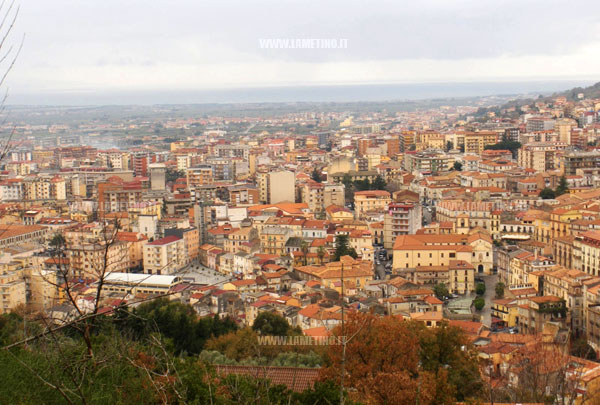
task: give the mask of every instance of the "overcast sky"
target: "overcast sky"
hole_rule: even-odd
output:
[[[8,79],[11,94],[66,92],[195,90],[225,88],[294,85],[506,80],[595,79],[600,76],[600,2],[589,0],[552,1],[510,0],[503,1],[469,0],[330,0],[309,1],[231,0],[21,0],[19,17],[14,29],[13,44],[24,32],[26,36],[22,52]],[[258,40],[267,38],[343,38],[348,40],[348,49],[260,49]]]

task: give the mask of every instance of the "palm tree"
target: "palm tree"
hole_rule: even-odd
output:
[[[322,264],[323,266],[323,260],[325,256],[326,253],[324,247],[322,246],[321,245],[318,249],[317,254],[319,258],[321,266]]]
[[[303,240],[301,244],[301,250],[303,253],[303,262],[306,267],[307,264],[307,255],[309,250],[309,246],[307,242]]]

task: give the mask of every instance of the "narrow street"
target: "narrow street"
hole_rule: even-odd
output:
[[[486,289],[485,293],[483,297],[485,300],[485,305],[482,311],[478,312],[482,317],[482,321],[487,327],[491,326],[491,311],[492,301],[495,297],[495,287],[498,279],[498,275],[490,275],[488,276],[482,275],[476,276],[482,279],[486,285]],[[476,294],[473,294],[473,298],[475,298]]]

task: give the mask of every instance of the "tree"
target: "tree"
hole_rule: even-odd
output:
[[[372,181],[371,188],[373,190],[385,190],[387,184],[385,180],[379,175],[378,174],[373,182]]]
[[[462,330],[456,327],[451,327],[445,322],[435,328],[429,328],[423,327],[419,328],[419,334],[420,358],[423,369],[437,374],[442,370],[447,371],[447,378],[453,389],[456,400],[461,401],[478,397],[483,385],[479,370],[478,352],[473,346]]]
[[[473,382],[479,379],[477,356],[462,331],[455,328],[433,328],[429,330],[423,325],[415,322],[403,321],[391,316],[380,317],[370,314],[355,312],[350,314],[344,328],[344,334],[347,338],[344,357],[344,345],[329,345],[325,357],[325,364],[321,370],[322,378],[327,380],[340,381],[341,358],[345,358],[345,369],[344,384],[354,393],[357,400],[366,403],[412,404],[454,404],[458,399],[478,395],[478,388]],[[338,327],[333,332],[333,336],[339,336],[342,328]],[[461,383],[466,390],[461,392]]]
[[[485,301],[482,297],[478,297],[473,300],[473,304],[475,308],[477,311],[481,311],[485,305]]]
[[[438,299],[444,299],[448,297],[449,297],[449,292],[447,287],[445,283],[439,283],[434,286],[433,290],[435,295]]]
[[[55,249],[60,249],[64,247],[66,242],[66,241],[63,235],[59,233],[55,233],[49,243],[50,246]]]
[[[515,159],[517,155],[517,151],[522,147],[521,143],[515,141],[505,140],[503,141],[493,145],[486,145],[483,149],[490,150],[510,150],[513,156]]]
[[[180,170],[176,170],[170,167],[169,166],[166,170],[165,177],[166,182],[174,182],[178,179],[187,177],[185,172]]]
[[[480,296],[485,294],[486,288],[485,284],[483,283],[477,283],[476,288],[476,294]]]
[[[153,333],[159,332],[163,336],[170,339],[173,345],[173,349],[176,354],[184,353],[199,354],[204,348],[205,344],[211,337],[224,335],[237,329],[235,321],[228,317],[222,319],[218,317],[210,317],[198,318],[192,306],[163,298],[159,298],[145,303],[134,309],[130,315],[124,313],[121,330],[138,339],[142,339]]]
[[[252,326],[252,329],[261,335],[283,336],[287,335],[290,329],[290,325],[286,319],[274,313],[263,311],[256,318]]]
[[[367,178],[363,180],[358,180],[354,181],[353,185],[356,190],[361,191],[371,190],[372,188],[371,182],[370,182],[369,178]]]
[[[453,165],[453,169],[456,171],[462,171],[462,167],[463,167],[462,163],[458,161],[455,161]]]
[[[302,239],[301,246],[301,251],[303,254],[303,264],[306,266],[308,263],[308,258],[307,256],[309,252],[309,245],[307,241],[303,240]]]
[[[553,199],[557,196],[556,195],[555,191],[550,188],[545,188],[541,190],[539,194],[539,197],[543,199]]]
[[[505,284],[501,282],[498,282],[495,287],[495,292],[496,298],[500,299],[504,297],[505,289]]]
[[[564,194],[568,192],[569,188],[568,189],[568,184],[565,176],[563,175],[560,179],[559,184],[556,189],[555,193],[557,197]]]
[[[327,254],[323,246],[319,246],[317,253],[317,254],[319,258],[320,265],[323,265],[324,258],[326,255]]]
[[[570,351],[571,355],[582,358],[595,361],[597,358],[595,350],[589,345],[587,340],[585,336],[583,336],[576,339],[571,339],[571,346]]]
[[[347,173],[345,173],[342,179],[342,184],[347,188],[351,187],[352,183],[352,177]]]
[[[341,234],[336,237],[335,242],[335,251],[333,261],[339,261],[341,257],[347,255],[353,257],[355,260],[358,256],[354,248],[349,246],[349,240],[348,235]]]
[[[312,180],[318,183],[321,183],[322,179],[321,178],[321,174],[319,170],[315,167],[312,172],[311,176]]]

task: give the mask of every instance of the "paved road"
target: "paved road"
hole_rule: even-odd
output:
[[[431,224],[433,215],[433,212],[431,212],[426,208],[432,208],[431,206],[427,207],[424,206],[422,209],[423,219],[422,217],[423,223],[423,225]]]
[[[486,326],[491,326],[491,309],[492,301],[495,297],[495,287],[498,280],[498,275],[492,275],[488,276],[478,276],[482,278],[486,286],[486,290],[484,296],[485,301],[485,305],[483,309],[479,313],[482,317],[482,321]]]
[[[380,280],[384,280],[386,278],[385,267],[385,265],[389,262],[386,260],[381,260],[379,265],[375,264],[375,275],[379,277]],[[377,261],[379,256],[378,251],[379,253],[379,249],[377,249],[376,252],[376,263]]]

